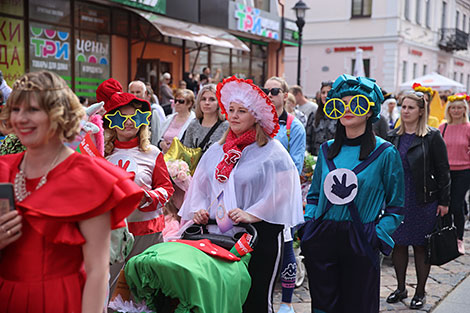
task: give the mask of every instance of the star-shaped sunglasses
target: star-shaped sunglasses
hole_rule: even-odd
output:
[[[323,109],[326,116],[332,119],[338,119],[344,116],[346,108],[348,106],[351,113],[357,116],[362,116],[366,115],[369,111],[371,107],[375,105],[374,103],[369,101],[367,97],[363,95],[357,95],[351,98],[347,105],[342,99],[336,98],[331,99],[326,102]]]
[[[137,109],[134,114],[130,115],[122,115],[119,110],[112,114],[107,114],[103,116],[110,122],[109,129],[118,128],[122,130],[124,129],[124,125],[129,118],[134,124],[134,128],[139,128],[143,125],[150,125],[150,120],[151,112],[149,111],[142,112],[140,109]]]

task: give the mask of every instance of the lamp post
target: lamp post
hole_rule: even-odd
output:
[[[299,34],[298,58],[297,77],[297,85],[301,86],[300,85],[300,79],[301,63],[301,59],[302,37],[302,30],[305,24],[305,16],[306,10],[311,9],[301,0],[299,0],[294,6],[292,9],[295,10],[296,18],[296,24],[298,28]]]

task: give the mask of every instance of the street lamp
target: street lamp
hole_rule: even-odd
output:
[[[299,34],[298,58],[297,79],[297,85],[301,86],[300,85],[300,79],[301,63],[301,59],[302,37],[302,30],[305,24],[305,16],[306,10],[311,9],[301,0],[299,0],[292,9],[295,10],[296,18],[296,24],[298,28]]]

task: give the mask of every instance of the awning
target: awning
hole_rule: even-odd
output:
[[[249,47],[245,45],[242,41],[238,39],[234,36],[222,30],[208,26],[203,26],[187,22],[180,21],[151,13],[136,10],[132,10],[147,20],[155,26],[162,35],[166,36],[173,37],[205,44],[246,51],[250,51]]]

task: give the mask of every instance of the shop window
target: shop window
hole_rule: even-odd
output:
[[[29,0],[29,14],[31,19],[43,22],[62,25],[66,26],[70,26],[71,22],[70,15],[70,1],[55,1],[33,0]]]
[[[253,59],[251,65],[251,78],[255,84],[260,85],[258,86],[263,86],[267,79],[267,71],[266,73],[267,68],[267,64],[266,59]]]
[[[56,73],[66,80],[69,85],[71,85],[71,33],[70,28],[60,27],[32,22],[30,24],[29,52],[30,58],[29,62],[30,66],[30,71],[50,70]]]
[[[219,79],[225,78],[231,76],[230,59],[230,49],[226,48],[211,46],[211,73],[214,78],[218,69],[222,72],[219,74]]]
[[[371,16],[372,6],[372,0],[352,0],[352,17],[369,17]]]
[[[110,13],[108,9],[103,7],[93,5],[79,2],[77,2],[74,9],[75,15],[75,27],[85,29],[102,33],[109,33],[110,31],[109,27],[110,23]]]
[[[98,33],[76,30],[75,33],[75,91],[78,96],[82,96],[94,98],[98,85],[110,76],[110,36],[106,34],[98,34]]]
[[[21,17],[24,15],[23,10],[23,5],[24,5],[22,0],[18,0],[20,1],[0,1],[0,12]]]
[[[201,74],[204,67],[207,67],[209,63],[209,50],[207,46],[202,46],[201,44],[197,44],[195,48],[190,48],[189,56],[190,72],[194,74],[195,76]]]
[[[249,78],[250,74],[250,52],[243,51],[237,50],[232,50],[232,60],[231,58],[232,66],[232,74],[240,78],[245,78],[243,79]]]
[[[121,36],[127,37],[129,30],[129,13],[126,11],[118,9],[113,9],[112,14],[112,33]]]

